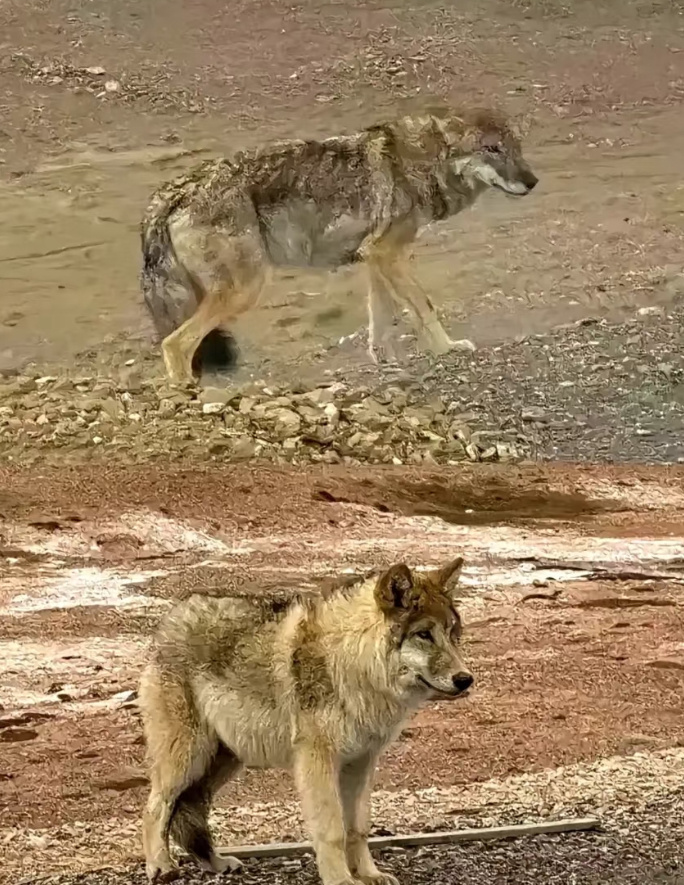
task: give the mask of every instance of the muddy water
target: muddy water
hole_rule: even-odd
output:
[[[564,122],[546,125],[531,135],[528,154],[542,182],[531,198],[519,201],[488,193],[474,210],[425,234],[417,250],[421,277],[449,316],[451,327],[483,344],[542,329],[590,313],[617,313],[661,298],[658,280],[668,277],[675,248],[680,241],[684,190],[676,185],[684,142],[679,113],[670,111],[614,125],[589,122],[575,128]],[[13,220],[0,231],[0,370],[29,359],[64,361],[108,335],[124,332],[135,338],[149,334],[138,292],[139,250],[137,222],[154,185],[220,150],[216,141],[198,129],[182,149],[174,147],[121,150],[75,146],[21,179],[1,185],[5,217]],[[255,313],[240,322],[239,334],[246,347],[246,360],[256,362],[268,352],[287,358],[305,355],[352,332],[364,322],[363,283],[356,270],[332,275],[280,276]]]

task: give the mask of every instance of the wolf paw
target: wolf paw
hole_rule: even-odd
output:
[[[398,357],[393,347],[386,343],[381,344],[377,343],[370,343],[368,349],[371,360],[378,366],[398,364]]]
[[[213,872],[219,874],[226,872],[234,873],[242,869],[243,865],[241,861],[234,857],[230,856],[222,856],[217,854],[213,854],[211,860],[206,862],[201,863],[202,868],[209,872]]]
[[[366,876],[362,877],[362,882],[366,885],[399,885],[398,879],[394,876],[388,873],[379,872],[377,875],[371,876]]]
[[[451,342],[450,350],[456,352],[474,352],[476,348],[475,344],[471,340],[467,339],[459,339]]]
[[[167,883],[175,881],[179,876],[180,872],[176,866],[166,866],[163,868],[153,863],[147,863],[146,868],[147,878],[152,885],[163,885]]]

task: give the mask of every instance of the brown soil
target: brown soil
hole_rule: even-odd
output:
[[[682,189],[675,187],[683,147],[679,105],[684,89],[684,31],[678,3],[631,0],[622,4],[563,3],[558,0],[473,0],[468,6],[373,2],[355,10],[339,3],[280,6],[272,2],[202,3],[166,3],[163,12],[128,1],[6,4],[0,14],[5,53],[1,68],[3,125],[0,137],[5,215],[13,220],[0,235],[0,368],[16,366],[29,357],[64,361],[116,334],[145,335],[137,280],[139,264],[137,224],[153,186],[203,157],[273,137],[320,134],[353,128],[437,95],[462,103],[495,102],[534,118],[527,151],[543,183],[530,201],[486,198],[474,212],[426,235],[418,249],[421,274],[459,333],[483,343],[509,339],[592,313],[618,315],[638,304],[665,301],[681,238]],[[362,284],[353,273],[282,278],[257,312],[241,321],[238,332],[248,364],[283,360],[308,365],[312,353],[363,323]],[[107,93],[103,83],[114,80],[121,88]]]

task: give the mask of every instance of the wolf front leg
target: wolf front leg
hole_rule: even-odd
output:
[[[381,269],[383,274],[392,287],[397,299],[409,309],[415,320],[418,332],[426,346],[438,356],[452,350],[470,352],[475,351],[475,345],[467,339],[454,341],[450,339],[441,323],[431,300],[409,268],[405,256],[384,255],[382,259]]]
[[[347,840],[346,846],[348,862],[352,873],[368,885],[398,885],[398,881],[394,876],[381,872],[376,866],[369,850],[368,839],[370,828],[370,806],[372,779],[377,759],[376,753],[369,753],[341,767],[340,776],[340,788],[344,812]]]
[[[339,788],[339,767],[332,749],[318,739],[301,741],[295,752],[294,776],[302,805],[303,815],[311,836],[320,877],[324,885],[360,885],[359,880],[353,877],[349,868],[345,851],[346,837],[344,817]]]
[[[368,297],[369,331],[368,349],[372,360],[377,364],[388,362],[396,362],[397,354],[393,343],[391,339],[395,317],[393,306],[393,297],[388,288],[387,282],[371,260],[366,262],[369,281]]]

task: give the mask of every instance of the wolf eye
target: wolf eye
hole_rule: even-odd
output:
[[[431,633],[428,629],[416,632],[415,636],[420,639],[429,642],[433,642],[433,638]]]
[[[493,145],[488,145],[486,148],[487,151],[495,154],[499,154],[503,151],[500,145],[495,144]]]

